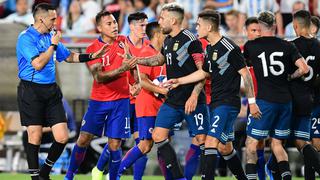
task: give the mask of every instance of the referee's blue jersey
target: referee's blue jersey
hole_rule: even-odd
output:
[[[47,50],[51,44],[51,40],[52,34],[48,33],[40,34],[31,24],[27,29],[20,33],[17,41],[16,50],[17,59],[18,67],[18,77],[22,80],[29,81],[40,84],[50,84],[55,83],[55,67],[54,56],[56,60],[60,62],[65,60],[70,55],[70,51],[61,43],[59,42],[56,52],[50,59],[48,63],[42,69],[38,71],[32,66],[31,62],[41,54]]]

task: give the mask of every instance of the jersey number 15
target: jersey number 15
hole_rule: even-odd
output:
[[[269,70],[271,74],[275,76],[279,76],[279,75],[283,74],[284,70],[284,65],[281,61],[277,60],[275,60],[275,57],[281,57],[283,56],[283,52],[275,52],[271,53],[269,57],[270,63],[269,67],[268,68],[266,56],[265,51],[258,56],[258,58],[260,58],[262,62],[263,72],[264,77],[268,77],[269,75]],[[279,70],[278,71],[273,67],[278,66],[279,68]]]

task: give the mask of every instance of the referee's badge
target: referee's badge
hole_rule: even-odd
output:
[[[174,42],[173,51],[176,51],[178,49],[179,43],[177,41],[175,44]]]
[[[212,56],[212,60],[215,61],[216,61],[218,56],[217,51],[214,51]]]

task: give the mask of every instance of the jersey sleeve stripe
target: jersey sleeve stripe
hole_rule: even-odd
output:
[[[230,50],[230,51],[234,49],[233,45],[228,42],[224,37],[221,41],[224,46],[229,50]]]
[[[186,30],[184,30],[183,33],[184,34],[189,37],[190,40],[192,41],[196,40],[195,36],[191,33]]]

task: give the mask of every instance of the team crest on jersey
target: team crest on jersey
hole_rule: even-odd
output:
[[[212,56],[212,60],[215,61],[217,60],[218,55],[217,51],[214,51]]]
[[[175,44],[174,42],[173,51],[176,51],[178,49],[179,45],[179,43],[177,41]]]
[[[123,49],[124,49],[125,44],[121,41],[119,44],[119,47]]]

